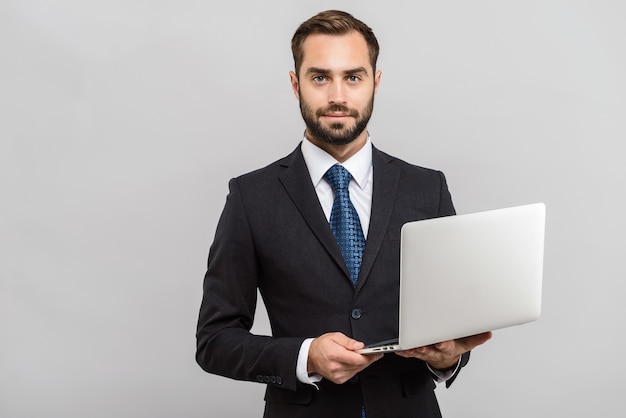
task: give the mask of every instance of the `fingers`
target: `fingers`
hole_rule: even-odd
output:
[[[417,358],[429,364],[432,368],[442,370],[454,367],[458,362],[461,354],[456,351],[454,342],[446,341],[448,342],[439,343],[434,345],[423,347],[397,352],[396,354],[406,358]]]
[[[426,362],[432,367],[436,369],[446,369],[454,366],[458,361],[461,355],[488,341],[492,336],[492,331],[479,334],[454,340],[445,341],[428,346],[397,352],[396,354],[406,358],[417,358]]]
[[[309,351],[308,364],[308,369],[309,373],[315,373],[320,375],[327,379],[339,384],[343,383],[368,366],[382,357],[382,354],[372,355],[362,355],[353,351],[364,347],[363,343],[352,339],[341,333],[329,333],[316,338],[311,344]]]
[[[492,338],[492,332],[487,332],[483,333],[470,336],[466,337],[456,340],[458,344],[462,346],[465,351],[469,351],[480,345],[485,343],[487,341]]]
[[[473,348],[486,342],[492,338],[493,334],[491,331],[475,335],[471,337],[469,337],[471,340],[472,348]]]
[[[434,345],[435,349],[439,350],[440,351],[448,353],[452,353],[455,350],[456,346],[454,339],[449,341],[441,342]]]

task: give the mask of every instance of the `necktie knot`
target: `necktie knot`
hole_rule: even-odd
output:
[[[337,193],[347,191],[350,180],[352,177],[349,171],[342,166],[337,164],[334,165],[326,172],[325,177],[329,182],[334,192]]]

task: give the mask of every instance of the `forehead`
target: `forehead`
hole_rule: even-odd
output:
[[[313,34],[307,37],[303,44],[303,59],[301,67],[303,71],[312,67],[338,71],[352,68],[361,67],[372,70],[369,58],[369,52],[367,44],[364,37],[358,32],[354,31],[341,35]]]

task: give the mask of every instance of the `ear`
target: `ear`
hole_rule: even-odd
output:
[[[299,81],[297,75],[292,71],[289,72],[292,89],[297,100],[298,99],[299,101]]]
[[[380,70],[378,70],[375,75],[374,82],[374,92],[376,93],[379,87],[382,71]]]

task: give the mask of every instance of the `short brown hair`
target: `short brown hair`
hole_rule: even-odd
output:
[[[312,34],[319,34],[342,35],[354,31],[361,33],[365,39],[368,46],[370,62],[375,72],[379,49],[379,44],[371,28],[348,13],[336,10],[328,10],[319,13],[302,23],[298,28],[294,34],[291,43],[296,75],[298,75],[304,57],[303,45],[307,37]]]

